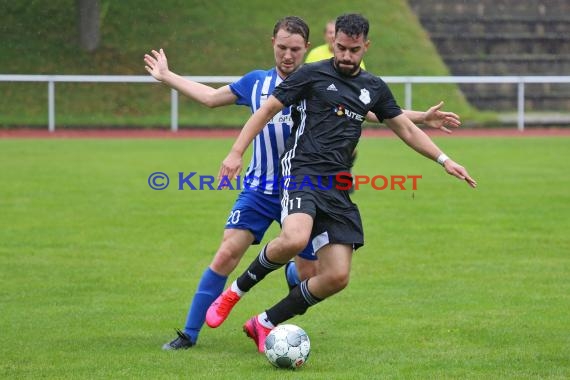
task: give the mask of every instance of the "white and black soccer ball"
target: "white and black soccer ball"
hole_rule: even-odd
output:
[[[270,363],[279,368],[295,369],[301,367],[307,361],[310,351],[310,341],[308,336],[304,330],[296,325],[288,324],[284,324],[276,326],[268,335],[265,342],[265,354]]]

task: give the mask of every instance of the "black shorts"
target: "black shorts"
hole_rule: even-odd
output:
[[[363,227],[358,207],[351,201],[347,190],[339,190],[333,177],[311,177],[307,176],[297,180],[293,185],[281,186],[281,204],[282,208],[281,221],[289,214],[300,213],[311,215],[314,221],[311,238],[315,252],[325,245],[331,243],[352,245],[354,250],[364,245]]]

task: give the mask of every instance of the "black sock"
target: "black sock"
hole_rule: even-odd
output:
[[[291,290],[287,296],[272,307],[266,311],[267,319],[275,326],[295,316],[304,314],[309,307],[314,305],[323,300],[316,297],[308,290],[308,280],[305,280]]]
[[[245,292],[249,291],[254,286],[259,282],[269,273],[283,266],[284,264],[275,263],[268,260],[266,253],[267,244],[266,245],[244,273],[237,278],[236,282],[239,289]]]

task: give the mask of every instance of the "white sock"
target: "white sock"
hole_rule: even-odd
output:
[[[260,313],[257,317],[258,322],[263,326],[267,328],[272,329],[275,327],[268,319],[266,312]]]
[[[231,290],[237,294],[240,298],[243,297],[246,292],[242,291],[237,285],[237,281],[233,281],[230,287]]]

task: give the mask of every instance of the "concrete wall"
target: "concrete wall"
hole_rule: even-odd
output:
[[[453,75],[570,75],[570,0],[407,0],[416,14]],[[514,85],[472,85],[466,84],[461,87],[469,101],[480,109],[509,110],[516,108],[516,89]],[[570,110],[570,85],[533,85],[526,88],[528,110]]]

